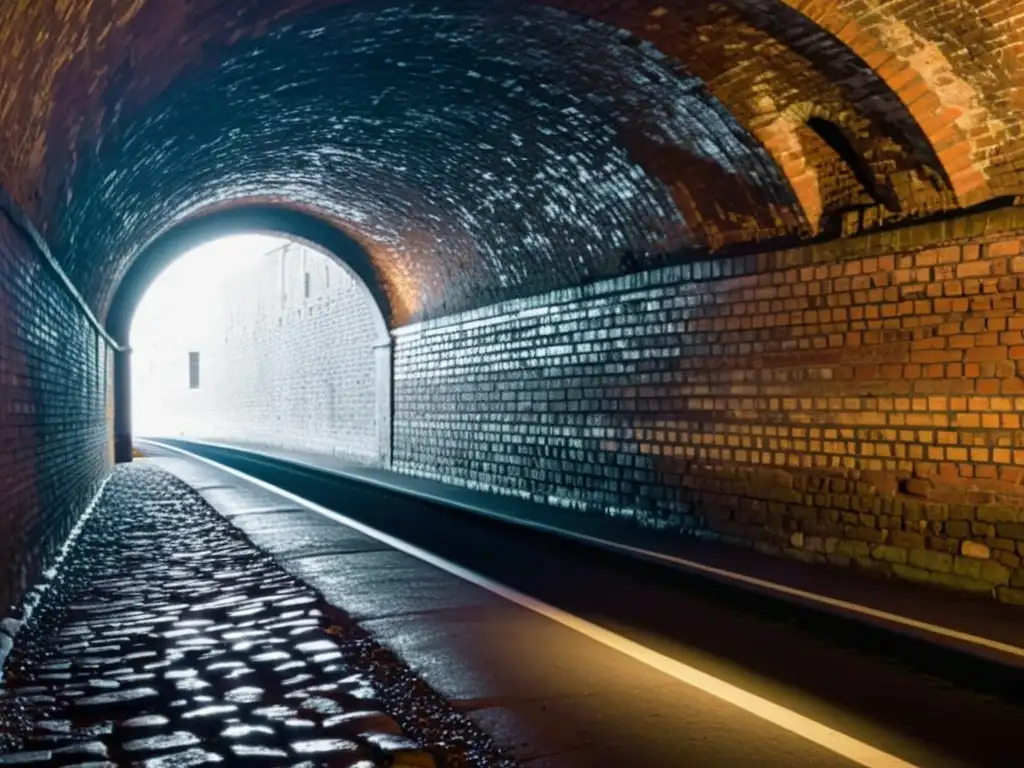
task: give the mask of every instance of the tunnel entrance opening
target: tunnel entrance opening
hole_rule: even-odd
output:
[[[235,236],[210,241],[164,262],[162,272],[146,284],[143,295],[132,307],[126,352],[119,387],[131,394],[119,396],[122,432],[153,437],[181,437],[331,455],[355,462],[380,466],[391,464],[391,346],[386,321],[370,289],[346,263],[304,241],[261,235]],[[120,452],[119,460],[131,460]]]

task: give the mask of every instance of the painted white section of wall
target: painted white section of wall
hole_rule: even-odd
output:
[[[377,308],[365,287],[334,259],[296,243],[288,243],[251,259],[215,286],[204,285],[201,270],[188,291],[165,298],[154,308],[144,298],[133,333],[133,411],[135,432],[140,435],[189,437],[240,442],[331,454],[366,463],[386,463],[390,455],[390,348],[387,332]],[[188,352],[200,353],[200,387],[189,390]],[[167,318],[162,324],[153,321],[155,315]]]

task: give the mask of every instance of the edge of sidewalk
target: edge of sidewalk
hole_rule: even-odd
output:
[[[520,526],[651,563],[786,602],[863,623],[988,661],[1024,670],[1024,612],[1003,604],[903,582],[881,581],[822,565],[811,565],[699,539],[683,539],[660,542],[649,532],[630,528],[609,520],[572,520],[570,512],[536,502],[448,484],[380,468],[348,464],[330,456],[318,456],[274,448],[179,438],[141,438],[137,441],[191,454],[186,445],[224,450],[290,464],[485,517],[510,525]],[[897,592],[904,609],[907,605],[930,608],[911,616],[895,612],[891,606],[863,599],[864,593],[878,590],[882,584],[887,592]],[[578,524],[574,530],[514,512],[515,508],[534,510],[549,519],[563,519]],[[805,581],[829,582],[832,594],[806,589]],[[997,631],[977,631],[970,619]],[[601,531],[616,533],[617,541],[601,537]],[[946,620],[939,624],[932,616],[941,612]],[[862,599],[850,598],[856,592]]]

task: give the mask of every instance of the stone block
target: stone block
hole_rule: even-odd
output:
[[[1024,542],[1024,523],[1001,523],[996,525],[997,534],[1002,538],[1009,539],[1017,541]]]
[[[999,585],[1009,585],[1011,576],[1011,569],[999,562],[990,560],[988,561],[979,561],[981,566],[981,578],[988,582]]]
[[[870,548],[868,542],[857,540],[842,540],[837,545],[835,553],[849,557],[870,557]]]
[[[1000,550],[1012,553],[1016,551],[1016,543],[1014,540],[1007,538],[996,538],[992,537],[987,539],[985,543],[993,550]]]
[[[924,549],[926,545],[924,535],[916,532],[906,531],[892,531],[889,535],[889,542],[895,545],[908,549]]]
[[[946,522],[944,527],[946,535],[953,538],[962,539],[966,538],[971,535],[971,527],[969,523],[963,520],[951,520]]]
[[[932,573],[933,572],[920,568],[908,565],[894,564],[891,567],[894,574],[903,579],[914,582],[924,584],[929,583]]]
[[[989,547],[985,544],[972,541],[963,541],[960,547],[960,551],[962,555],[968,558],[973,558],[982,560],[991,558],[991,552]]]
[[[1022,562],[1021,557],[1013,552],[1002,550],[995,550],[993,553],[993,559],[998,562],[1011,569],[1011,571],[1020,567]]]
[[[871,555],[874,559],[896,564],[906,564],[908,561],[908,551],[902,547],[891,545],[878,545],[871,549]]]
[[[982,580],[982,566],[984,561],[978,560],[968,557],[956,556],[954,560],[952,572],[957,575],[967,577],[974,580]]]
[[[978,506],[976,515],[978,520],[982,522],[995,523],[1012,523],[1017,522],[1020,518],[1020,512],[1016,507],[992,504],[986,504]]]
[[[844,530],[845,536],[849,539],[871,543],[881,543],[885,541],[888,532],[882,530],[860,526],[851,526]]]
[[[1024,606],[1024,589],[1013,588],[1004,586],[996,588],[996,593],[997,599],[1001,602],[1013,605]]]
[[[948,572],[952,571],[953,565],[953,556],[947,553],[930,550],[910,550],[908,560],[909,564],[918,568],[938,572]]]

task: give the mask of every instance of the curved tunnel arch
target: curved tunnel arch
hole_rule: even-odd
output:
[[[942,180],[949,184],[960,205],[966,206],[993,197],[992,156],[985,146],[1009,141],[1005,122],[997,118],[979,81],[1011,79],[991,71],[982,73],[987,63],[978,65],[956,48],[956,41],[933,24],[939,12],[917,13],[913,4],[882,3],[866,15],[861,4],[851,0],[820,3],[813,0],[781,0],[829,34],[860,59],[871,64],[871,69],[903,106],[904,123],[911,122],[927,142]],[[969,4],[951,2],[941,15],[952,15],[965,34],[998,49],[1002,44],[997,30],[1004,8],[971,8]],[[755,5],[766,0],[742,0]],[[1019,145],[1008,149],[1019,153]]]
[[[240,43],[229,59],[186,78],[132,119],[113,122],[98,153],[80,156],[75,189],[51,238],[92,300],[98,304],[119,266],[94,256],[106,248],[130,253],[133,243],[194,208],[236,196],[270,195],[324,208],[371,244],[379,273],[409,275],[418,292],[413,317],[427,317],[614,274],[620,252],[661,253],[748,238],[752,227],[763,235],[792,233],[798,218],[792,196],[767,155],[693,77],[681,78],[650,52],[601,25],[581,25],[574,16],[532,5],[517,9],[498,26],[480,4],[460,5],[440,19],[434,4],[393,4],[387,8],[356,3],[309,16],[252,43]],[[429,55],[406,55],[425,39],[431,41]],[[671,178],[658,170],[674,152]],[[697,169],[686,191],[681,169]],[[717,222],[717,210],[736,213]]]
[[[132,459],[132,384],[130,334],[134,316],[148,289],[169,265],[192,249],[230,235],[259,234],[278,236],[312,247],[328,256],[347,272],[375,310],[372,314],[377,336],[374,346],[377,408],[377,435],[380,458],[385,465],[391,460],[391,385],[392,369],[389,324],[391,308],[367,253],[360,244],[336,227],[313,214],[279,205],[251,203],[198,214],[170,228],[152,241],[135,256],[127,272],[118,283],[105,318],[105,329],[123,347],[115,355],[113,396],[114,406],[115,457],[121,463]]]
[[[148,288],[166,267],[189,250],[216,239],[239,234],[267,234],[309,244],[332,257],[352,274],[368,293],[379,312],[381,338],[386,338],[392,311],[388,299],[366,251],[359,243],[333,225],[310,213],[272,204],[242,204],[237,206],[196,215],[172,227],[145,246],[132,260],[130,268],[119,281],[104,319],[106,330],[120,344],[127,345],[133,316]]]
[[[12,40],[26,33],[40,51],[30,66],[0,71],[6,116],[16,116],[19,140],[0,152],[19,197],[94,308],[110,301],[100,295],[124,269],[101,258],[106,247],[126,254],[192,209],[230,197],[271,195],[311,204],[333,196],[334,216],[361,233],[379,273],[397,269],[418,294],[410,319],[429,317],[616,274],[622,251],[640,253],[640,267],[680,253],[818,234],[820,215],[849,201],[828,199],[812,178],[833,160],[803,156],[798,126],[783,118],[792,104],[809,100],[829,114],[853,115],[846,125],[870,151],[875,174],[886,174],[903,211],[934,213],[986,193],[963,174],[974,166],[940,129],[959,116],[955,109],[927,116],[927,104],[949,107],[962,80],[978,93],[978,110],[993,102],[966,74],[936,96],[930,74],[908,86],[905,73],[918,71],[893,50],[893,34],[907,26],[908,11],[878,0],[878,22],[861,36],[847,23],[849,2],[836,3],[836,11],[802,0],[643,0],[625,5],[569,0],[437,3],[348,0],[274,0],[246,8],[231,0],[198,0],[192,7],[161,15],[155,3],[132,3],[114,29],[105,23],[103,8],[77,10],[50,36],[32,36],[33,25],[52,23],[44,13],[27,11],[12,23]],[[349,141],[315,141],[284,156],[271,136],[285,122],[313,125],[338,106],[358,117],[337,129]],[[321,67],[324,41],[352,56],[348,66]],[[361,130],[379,113],[387,118],[369,127],[390,138],[391,150],[381,152]],[[479,98],[481,113],[454,110],[456,92]],[[163,201],[137,201],[134,191],[159,186],[169,191]],[[63,45],[90,53],[54,69]],[[348,78],[362,67],[388,83]],[[459,161],[453,169],[440,168],[437,150]],[[531,126],[513,141],[506,135],[511,124]],[[341,190],[322,181],[329,174],[345,177]],[[239,110],[255,100],[264,104],[260,114]],[[914,31],[923,46],[936,30]],[[298,107],[294,120],[273,113]],[[482,65],[504,65],[500,78]],[[968,66],[946,56],[947,69]],[[222,111],[234,121],[215,123]],[[603,109],[612,119],[593,119]]]

